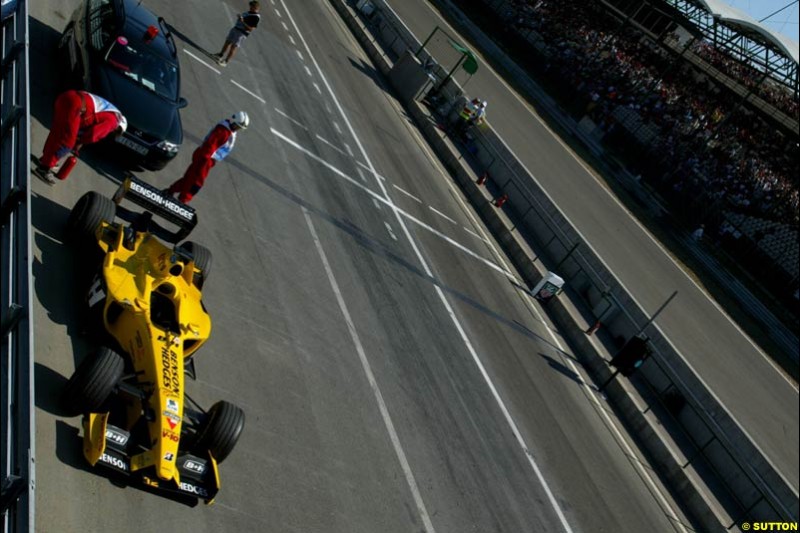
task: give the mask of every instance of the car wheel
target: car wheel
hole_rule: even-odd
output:
[[[101,347],[97,352],[86,357],[77,368],[65,387],[63,397],[64,403],[69,413],[73,415],[90,412],[96,412],[102,408],[124,374],[124,361],[121,355],[106,347]]]
[[[191,241],[188,241],[180,245],[179,247],[194,258],[195,265],[200,272],[194,274],[193,283],[201,290],[205,282],[210,275],[212,263],[212,255],[210,251],[203,246]]]
[[[116,206],[112,200],[94,191],[90,191],[83,195],[78,201],[71,211],[67,224],[67,236],[77,241],[88,240],[93,239],[98,226],[104,221],[109,223],[113,221],[116,213]]]
[[[213,405],[207,414],[207,418],[199,430],[198,437],[195,447],[196,453],[203,454],[208,450],[215,459],[219,464],[229,455],[234,448],[244,427],[245,417],[244,412],[237,406],[225,401],[219,401]]]

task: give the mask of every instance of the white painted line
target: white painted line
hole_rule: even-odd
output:
[[[315,82],[314,81],[313,85],[319,94],[322,95],[322,93],[321,89],[317,83]],[[341,131],[338,132],[341,133]]]
[[[345,143],[343,143],[344,146],[349,156],[354,157],[354,154],[349,144]]]
[[[452,223],[457,225],[457,222],[453,219],[436,209],[431,206],[428,206],[431,211],[444,218]]]
[[[221,74],[221,72],[199,57],[188,50],[184,48],[183,51],[190,56],[205,66],[209,69],[213,71],[217,74]]]
[[[364,169],[369,171],[376,177],[381,180],[387,181],[386,180],[386,178],[376,172],[370,171],[370,170],[368,166],[364,163],[360,161],[356,161],[356,164],[360,167],[364,168]]]
[[[326,111],[331,114],[333,114],[333,110],[328,102],[326,100],[325,105]]]
[[[299,50],[295,50],[296,53],[298,57],[301,61],[305,61],[304,57],[301,51]]]
[[[340,135],[343,134],[343,133],[340,126],[339,126],[338,122],[334,121],[333,122],[334,127],[336,130]],[[371,169],[369,170],[372,172],[375,170]]]
[[[395,184],[392,185],[395,189],[403,194],[419,203],[422,203],[422,200],[414,195]]]
[[[262,104],[266,104],[266,101],[261,97],[255,93],[243,86],[234,80],[232,79],[229,81],[235,85],[261,102]]]
[[[273,6],[276,5],[276,4],[275,0],[271,0],[271,3]]]
[[[306,65],[304,65],[304,67],[306,71],[308,76],[311,77],[313,76],[312,72],[308,66]]]
[[[357,168],[357,173],[362,181],[365,183],[367,183],[367,179],[363,172],[360,168]]]
[[[294,40],[293,36],[289,35],[288,37],[292,45],[296,45],[296,41]]]
[[[509,271],[502,268],[495,263],[484,258],[453,239],[405,211],[396,206],[391,200],[380,195],[331,164],[270,126],[270,131],[279,138],[330,170],[336,175],[356,186],[403,217],[440,238],[461,251],[517,283],[522,285],[522,281]],[[356,168],[361,178],[366,181],[360,169]],[[382,182],[378,181],[382,188]]]
[[[372,200],[374,205],[377,208],[375,209],[381,210],[381,208],[380,203],[376,200],[378,199],[373,198]],[[386,224],[388,225],[388,221]]]
[[[475,232],[473,231],[469,228],[465,226],[464,225],[463,229],[475,237],[482,241],[487,242],[486,239],[485,239]]]
[[[276,9],[275,10],[276,15],[280,18],[282,18],[282,16],[280,10]]]
[[[281,110],[277,108],[274,108],[275,111],[296,125],[307,131],[308,131],[308,128],[298,121],[294,119]]]
[[[322,137],[318,134],[316,134],[316,138],[326,144],[333,149],[339,153],[346,156],[347,154],[342,150],[333,144],[329,141]]]
[[[484,378],[524,454],[547,496],[548,500],[566,533],[572,533],[572,529],[567,521],[559,503],[556,499],[542,473],[533,455],[489,376],[447,298],[439,285],[434,284],[434,288],[474,361]],[[307,51],[340,114],[343,118],[360,151],[373,174],[377,173],[365,149],[337,98],[298,27],[293,17],[286,7],[285,0],[280,0]],[[399,209],[392,203],[389,194],[381,180],[375,180],[383,192],[383,200],[391,206],[402,229],[419,262],[427,275],[433,277],[433,272],[429,267],[404,221]],[[428,521],[425,524],[427,531],[432,532],[433,526],[426,511],[421,516]],[[421,498],[418,502],[418,507],[422,503]]]
[[[392,228],[389,222],[385,222],[385,226],[392,239],[396,241],[398,240],[395,234],[394,233]]]
[[[283,21],[281,21],[281,24],[284,30],[288,32],[290,31],[288,25]]]
[[[416,504],[427,533],[435,533],[429,514],[422,499],[421,494],[391,417],[361,341],[345,301],[310,216],[306,208],[302,206],[302,210],[325,271],[359,358],[361,365],[377,404],[380,414],[405,477]]]

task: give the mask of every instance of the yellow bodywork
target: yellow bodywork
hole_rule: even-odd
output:
[[[153,465],[158,478],[181,484],[176,466],[184,408],[184,361],[200,348],[210,335],[211,320],[201,301],[201,292],[193,282],[195,262],[184,259],[149,233],[138,233],[129,241],[125,240],[125,227],[104,222],[97,229],[98,244],[105,253],[100,279],[96,281],[93,291],[101,290],[105,297],[102,316],[105,328],[116,340],[122,350],[128,354],[136,375],[137,387],[145,392],[145,400],[133,399],[128,402],[126,430],[130,430],[143,413],[149,413],[148,424],[151,448],[131,458],[131,472]],[[105,431],[108,414],[90,413],[84,423],[84,454],[93,466],[103,453],[105,446]]]

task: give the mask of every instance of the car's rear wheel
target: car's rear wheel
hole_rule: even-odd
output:
[[[180,245],[180,248],[189,254],[194,258],[195,266],[200,272],[194,274],[193,282],[200,290],[208,278],[210,274],[212,263],[212,255],[210,251],[203,246],[191,241],[188,241]]]
[[[225,401],[219,401],[213,405],[207,414],[207,418],[199,429],[195,447],[196,453],[203,454],[207,451],[211,453],[215,460],[220,463],[232,452],[244,428],[245,418],[244,412],[237,406]]]
[[[83,195],[74,206],[70,214],[67,224],[67,235],[71,238],[77,241],[89,240],[93,239],[98,226],[104,221],[109,223],[113,222],[116,212],[116,206],[112,200],[94,191],[90,191]]]
[[[73,415],[90,412],[97,412],[102,409],[122,377],[124,370],[124,361],[121,355],[107,347],[101,347],[97,352],[88,356],[83,360],[69,380],[64,390],[63,398],[66,409]]]

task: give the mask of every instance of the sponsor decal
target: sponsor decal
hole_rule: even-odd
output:
[[[186,460],[183,465],[185,469],[199,474],[203,474],[206,468],[204,464],[191,460]]]
[[[130,189],[147,198],[158,205],[163,207],[172,212],[190,221],[194,219],[194,213],[172,200],[163,196],[157,191],[146,188],[135,182],[131,182]]]
[[[98,275],[96,276],[94,281],[89,290],[87,295],[88,307],[94,307],[96,304],[105,299],[105,293],[102,287],[102,282]]]
[[[161,414],[166,418],[167,422],[171,429],[175,429],[176,425],[180,423],[182,419],[178,416],[174,414],[165,411]]]
[[[179,436],[174,432],[166,429],[162,431],[162,438],[168,439],[174,442],[178,442],[179,440]]]
[[[126,444],[128,440],[128,435],[107,427],[105,435],[106,439],[111,441],[122,446]]]
[[[99,459],[102,462],[111,466],[127,472],[128,470],[128,466],[125,461],[119,458],[103,453]]]
[[[188,492],[204,498],[207,498],[209,495],[207,490],[202,487],[192,484],[184,482],[180,482],[179,486],[182,491]]]
[[[175,399],[171,398],[167,398],[166,409],[169,412],[171,412],[177,415],[179,412],[179,402]]]
[[[167,461],[173,461],[174,459],[174,453],[170,452],[166,452],[164,456],[164,460]]]
[[[178,360],[178,356],[176,352],[172,350],[166,343],[162,348],[161,352],[162,362],[162,382],[164,387],[176,394],[180,392],[180,374],[181,370]]]

